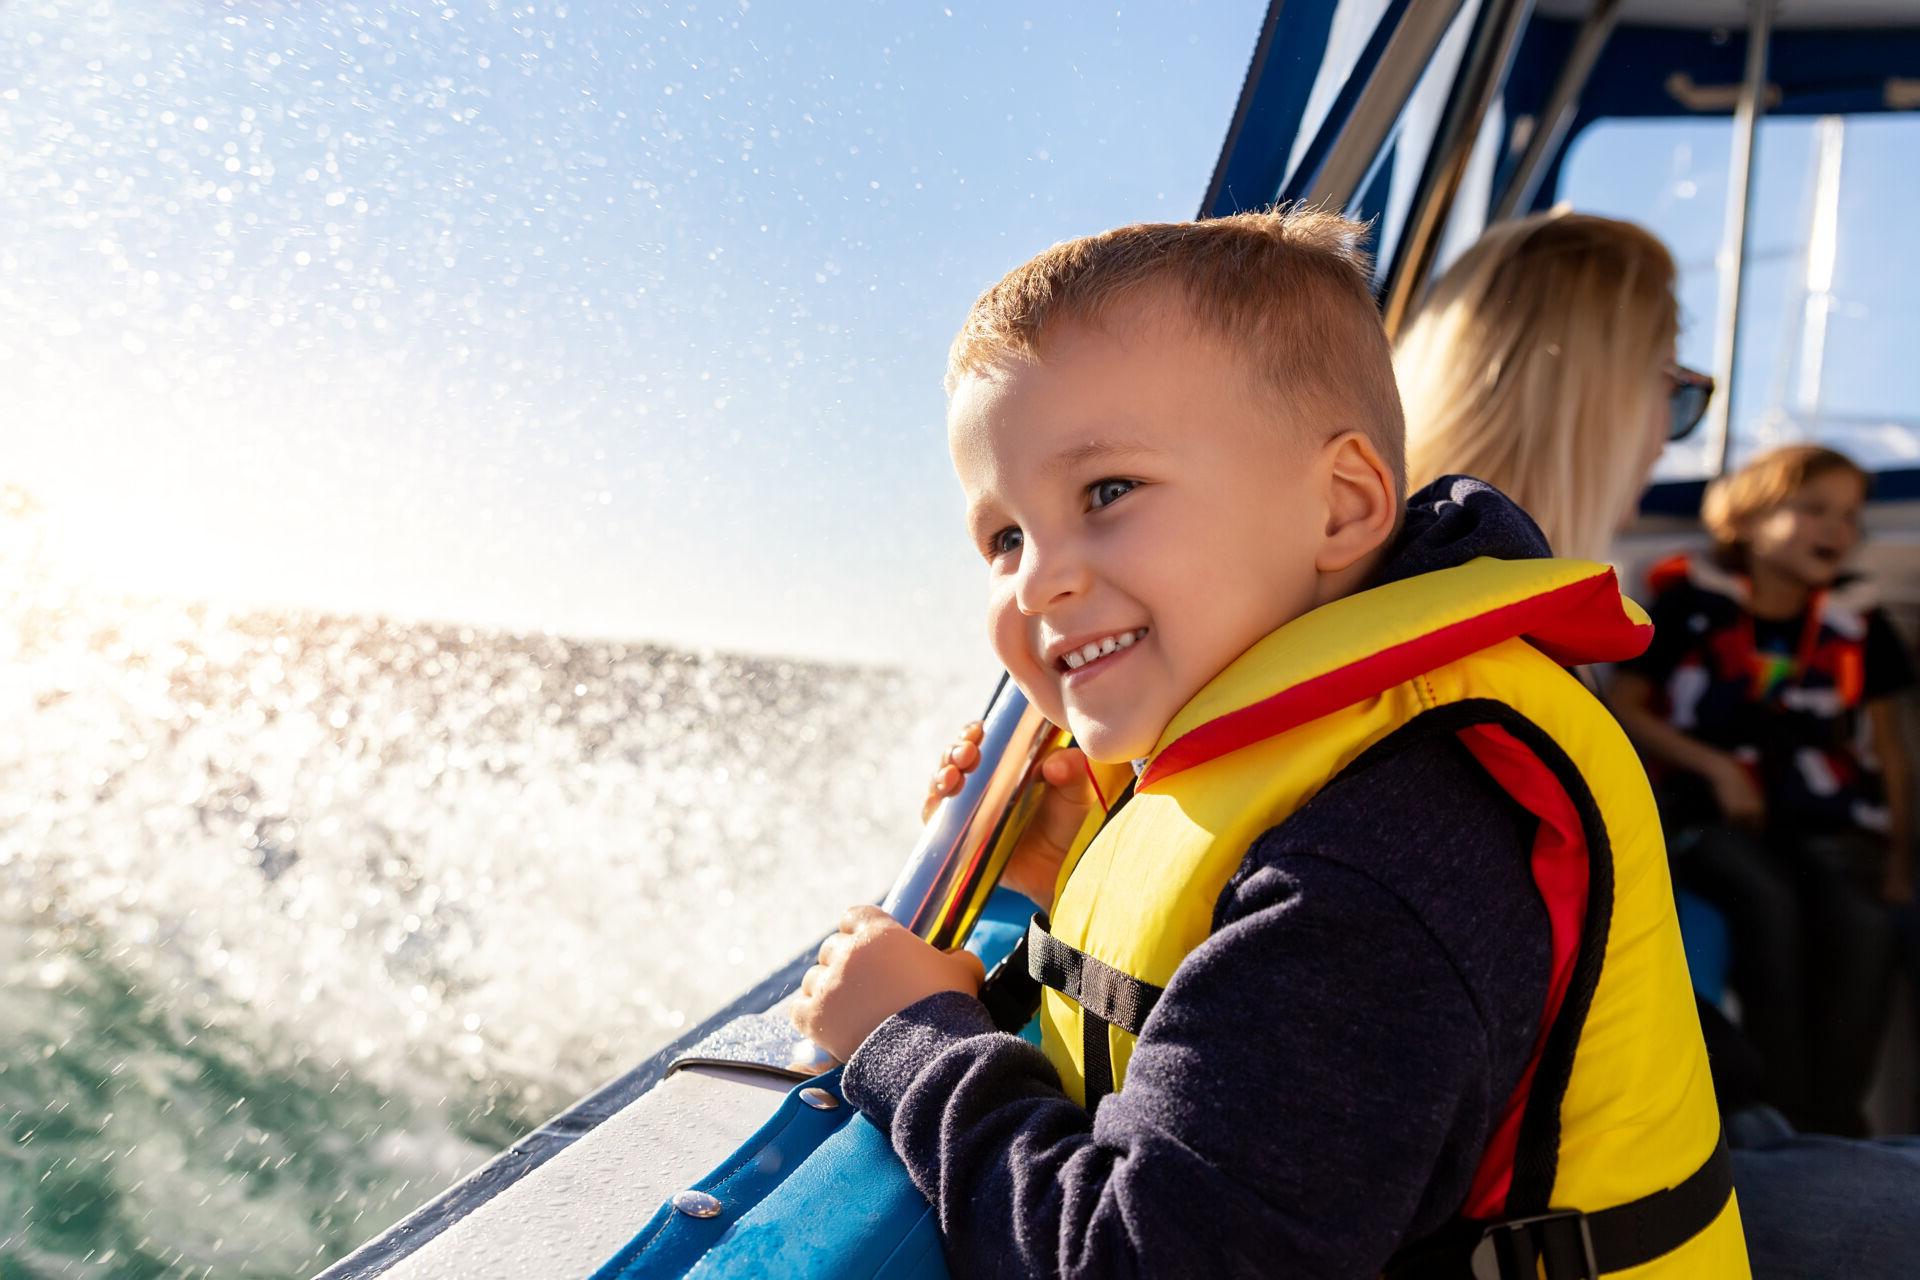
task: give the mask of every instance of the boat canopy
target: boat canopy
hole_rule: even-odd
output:
[[[1705,431],[1702,477],[1654,487],[1651,509],[1692,510],[1706,478],[1729,467],[1734,358],[1739,342],[1740,286],[1749,258],[1748,213],[1754,140],[1762,117],[1855,117],[1920,109],[1920,4],[1897,0],[1272,0],[1230,128],[1200,210],[1204,218],[1296,199],[1331,206],[1376,223],[1377,287],[1390,331],[1401,325],[1434,272],[1492,221],[1550,207],[1575,140],[1600,121],[1726,119],[1732,134],[1725,223],[1718,261],[1741,269],[1719,271],[1714,372],[1722,389]],[[1880,463],[1876,497],[1920,498],[1920,468]]]

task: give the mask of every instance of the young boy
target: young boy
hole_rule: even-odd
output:
[[[1610,694],[1624,727],[1661,772],[1660,798],[1679,882],[1720,907],[1730,925],[1745,1030],[1767,1063],[1769,1095],[1805,1129],[1864,1134],[1862,1101],[1873,1071],[1890,991],[1892,923],[1879,900],[1901,905],[1911,898],[1911,840],[1906,765],[1892,695],[1914,682],[1903,646],[1872,601],[1869,583],[1839,579],[1857,542],[1868,477],[1845,455],[1814,445],[1792,445],[1764,453],[1710,490],[1702,514],[1715,547],[1710,559],[1671,558],[1653,571],[1655,641],[1616,674]]]
[[[1098,762],[1136,761],[1136,794],[1063,872],[1028,936],[1030,971],[1042,984],[1042,1050],[997,1029],[978,998],[979,962],[935,951],[872,908],[851,909],[804,979],[795,1024],[843,1060],[846,1095],[882,1128],[937,1212],[949,1260],[960,1275],[1447,1275],[1578,1276],[1646,1264],[1635,1276],[1745,1276],[1745,1258],[1651,799],[1626,739],[1560,663],[1619,659],[1645,646],[1645,621],[1600,566],[1550,560],[1531,520],[1483,484],[1451,477],[1401,505],[1402,413],[1356,224],[1322,212],[1295,211],[1123,229],[1057,246],[1011,273],[978,300],[949,357],[949,444],[990,584],[988,613],[995,650],[1025,694]]]

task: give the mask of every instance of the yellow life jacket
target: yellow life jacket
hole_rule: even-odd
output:
[[[1454,734],[1506,792],[1540,820],[1530,863],[1551,923],[1551,983],[1533,1058],[1502,1111],[1448,1247],[1499,1266],[1477,1274],[1524,1277],[1616,1273],[1640,1277],[1747,1277],[1746,1255],[1707,1060],[1682,949],[1658,816],[1642,767],[1615,721],[1564,666],[1638,654],[1652,633],[1645,613],[1621,596],[1610,569],[1584,561],[1483,559],[1348,596],[1293,620],[1255,645],[1201,690],[1165,729],[1127,804],[1062,872],[1051,922],[1037,916],[1028,938],[1032,974],[1042,982],[1041,1041],[1070,1095],[1090,1106],[1123,1083],[1137,1034],[1185,956],[1209,936],[1216,900],[1255,839],[1294,812],[1367,750],[1411,734]]]

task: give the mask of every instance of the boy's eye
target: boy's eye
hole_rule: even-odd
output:
[[[1098,509],[1109,505],[1137,487],[1139,483],[1131,480],[1115,478],[1107,478],[1094,483],[1088,490],[1092,507]]]
[[[995,558],[1018,550],[1023,545],[1023,534],[1019,528],[1010,526],[991,535],[987,541],[987,550],[989,558]]]

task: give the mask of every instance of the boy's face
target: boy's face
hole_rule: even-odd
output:
[[[1746,531],[1749,555],[1755,565],[1764,565],[1809,588],[1822,588],[1834,580],[1859,541],[1861,513],[1865,502],[1865,484],[1857,474],[1839,468],[1818,475],[1801,486],[1785,502],[1752,518]]]
[[[1016,363],[962,381],[948,411],[950,451],[968,501],[969,531],[990,568],[989,624],[995,652],[1027,696],[1100,762],[1147,756],[1174,715],[1199,689],[1256,641],[1318,603],[1317,553],[1329,522],[1320,428],[1292,421],[1224,343],[1150,311],[1095,327],[1076,325],[1048,335],[1045,361]]]

